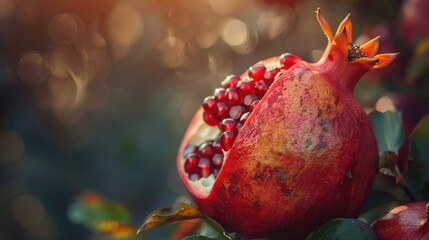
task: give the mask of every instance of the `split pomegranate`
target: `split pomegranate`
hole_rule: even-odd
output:
[[[226,78],[212,96],[207,97],[193,118],[182,141],[177,158],[177,166],[180,177],[198,207],[206,214],[219,222],[228,229],[249,238],[296,239],[302,238],[327,220],[337,217],[352,217],[356,215],[377,172],[377,144],[368,118],[353,96],[353,90],[360,77],[369,70],[384,67],[392,61],[396,54],[376,54],[378,47],[378,37],[361,46],[350,43],[352,26],[349,15],[345,18],[334,36],[329,26],[318,10],[317,18],[329,42],[321,60],[316,63],[307,63],[291,53],[261,61],[240,76],[232,75]]]
[[[391,210],[388,214],[374,222],[372,226],[381,240],[418,240],[429,239],[429,203],[421,202],[412,202],[395,208]]]

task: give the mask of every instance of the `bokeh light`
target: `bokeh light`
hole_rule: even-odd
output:
[[[126,4],[119,4],[113,9],[108,18],[107,23],[108,33],[109,39],[112,45],[113,57],[115,60],[120,59],[126,56],[130,48],[142,35],[144,26],[142,17],[136,8],[130,5]]]
[[[43,57],[39,53],[35,52],[29,52],[20,58],[17,71],[21,81],[26,84],[33,85],[42,83],[46,79],[48,75],[48,71],[43,61]]]
[[[244,22],[237,19],[232,18],[226,20],[224,25],[222,28],[222,39],[228,44],[232,46],[236,46],[244,44],[249,35],[247,27],[245,23]]]

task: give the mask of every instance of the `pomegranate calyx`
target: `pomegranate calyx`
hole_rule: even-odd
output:
[[[349,62],[354,62],[359,59],[364,58],[362,62],[366,62],[370,68],[381,68],[386,66],[390,64],[394,59],[398,53],[382,54],[374,56],[377,52],[379,47],[379,41],[380,35],[372,39],[360,46],[352,43],[352,23],[350,18],[351,14],[349,13],[340,24],[335,35],[332,34],[332,31],[329,25],[321,13],[320,8],[316,9],[316,17],[323,31],[328,39],[328,46],[325,52],[328,52],[330,45],[337,45],[347,57]]]
[[[379,43],[378,39],[382,36],[379,35],[378,36],[368,41],[362,45],[361,44],[361,49],[362,49],[366,56],[373,57],[377,52],[379,47]]]
[[[336,85],[352,94],[353,90],[358,80],[367,72],[372,69],[378,69],[387,66],[394,60],[398,53],[386,53],[376,55],[379,47],[379,36],[374,38],[359,46],[359,45],[352,43],[352,24],[349,13],[340,24],[334,36],[330,27],[318,8],[316,12],[316,17],[324,33],[328,39],[328,44],[322,58],[312,66],[329,80],[329,76],[339,76],[333,80]],[[347,78],[347,82],[343,81]]]
[[[355,44],[349,43],[348,48],[348,61],[352,61],[356,59],[365,57],[367,56],[361,47]]]

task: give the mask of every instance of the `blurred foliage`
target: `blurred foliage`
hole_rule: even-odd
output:
[[[410,182],[414,188],[417,192],[417,196],[421,199],[419,200],[429,201],[429,136],[429,117],[427,114],[420,122],[415,129],[411,136],[411,152],[412,160],[409,165],[409,170],[407,176]]]
[[[331,239],[333,240],[348,239],[377,240],[378,238],[377,234],[372,229],[369,225],[357,219],[340,218],[338,219],[333,219],[324,224],[319,227],[319,229],[309,235],[305,240],[318,240]]]
[[[136,236],[136,230],[130,224],[130,214],[121,203],[108,202],[95,192],[85,192],[68,208],[68,218],[74,223],[81,224],[83,225],[97,234],[101,236],[98,238],[107,240],[114,239],[122,239],[126,240],[143,239]]]
[[[337,22],[350,11],[352,15],[354,36],[359,40],[382,35],[379,52],[401,52],[391,67],[368,73],[356,88],[356,96],[368,113],[374,110],[384,112],[395,107],[401,111],[405,131],[403,144],[397,155],[398,166],[406,175],[419,199],[429,200],[427,168],[427,118],[412,132],[419,120],[429,112],[429,74],[427,21],[421,20],[427,15],[426,0],[396,0],[392,1],[346,0],[304,1],[280,0],[96,0],[92,1],[80,0],[1,0],[0,8],[0,239],[89,239],[95,232],[97,237],[115,237],[100,233],[121,229],[125,233],[154,209],[168,205],[179,195],[185,193],[175,170],[175,155],[186,125],[204,98],[229,74],[242,72],[259,60],[286,52],[291,52],[310,62],[318,60],[327,42],[314,20],[314,10],[320,5],[329,22]],[[394,177],[379,174],[362,216],[371,219],[408,200],[407,193],[397,186]],[[216,239],[220,235],[214,224],[189,219],[175,228]],[[91,189],[108,199],[118,199],[121,205],[108,202],[101,197],[102,205],[92,205],[83,199],[85,189]],[[155,229],[144,233],[150,239],[170,239],[170,232]],[[113,220],[126,225],[111,224]]]

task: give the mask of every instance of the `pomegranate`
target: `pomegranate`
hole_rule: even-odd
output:
[[[293,239],[302,238],[332,217],[352,217],[356,215],[377,172],[377,144],[368,118],[353,96],[353,90],[360,77],[369,70],[384,67],[392,61],[396,54],[375,54],[379,45],[376,37],[360,47],[351,43],[351,27],[350,14],[342,21],[335,36],[318,9],[316,16],[328,40],[326,51],[318,63],[308,63],[290,53],[260,61],[240,76],[232,75],[227,77],[220,88],[216,89],[213,96],[207,97],[191,121],[178,151],[177,166],[180,177],[196,204],[202,212],[216,220],[229,230],[249,238],[283,239],[289,237]]]
[[[429,239],[429,203],[421,202],[412,202],[395,208],[391,210],[388,214],[374,222],[372,226],[378,235],[381,240],[418,240]]]

